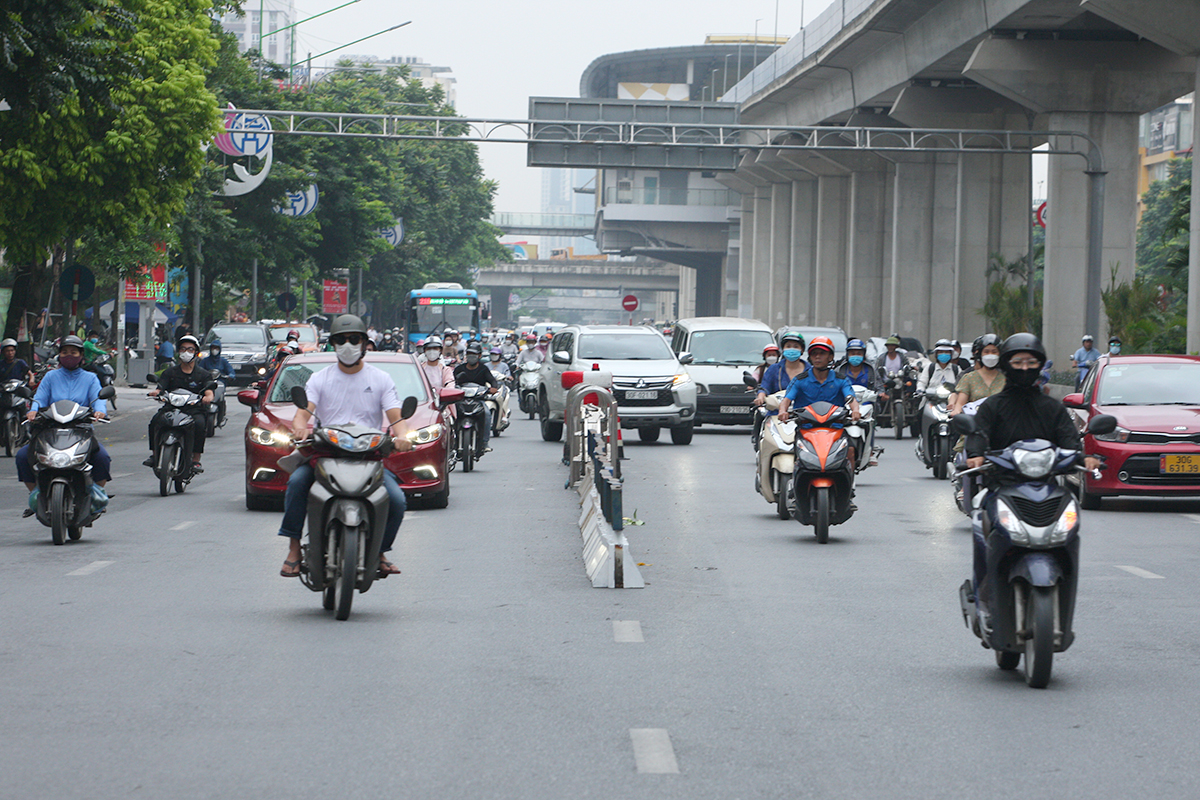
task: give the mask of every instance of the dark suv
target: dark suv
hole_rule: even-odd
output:
[[[266,367],[270,358],[271,342],[268,328],[265,324],[251,323],[216,323],[205,336],[203,348],[206,355],[208,344],[217,339],[221,341],[223,356],[229,361],[235,372],[235,382],[247,386],[260,378],[259,370]]]

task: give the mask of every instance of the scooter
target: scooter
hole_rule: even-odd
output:
[[[892,427],[896,439],[903,439],[907,428],[912,421],[915,411],[915,400],[913,396],[914,379],[911,365],[905,365],[901,370],[887,374],[884,380],[884,389],[889,399],[880,414],[880,423]]]
[[[920,433],[915,446],[915,453],[928,469],[932,469],[936,480],[947,479],[949,465],[952,459],[952,449],[957,438],[950,433],[948,403],[955,387],[946,382],[942,386],[928,389],[925,394],[925,400],[922,410]]]
[[[775,505],[778,519],[787,520],[792,518],[792,482],[796,458],[795,444],[796,424],[792,420],[781,424],[776,416],[766,416],[762,429],[762,439],[758,447],[758,466],[755,477],[755,488],[767,502]],[[776,411],[786,392],[778,392],[767,397],[762,407],[765,411]]]
[[[876,449],[874,445],[875,419],[874,413],[877,396],[875,392],[862,386],[855,385],[854,389],[860,408],[860,419],[856,422],[848,422],[846,429],[853,441],[856,455],[855,472],[860,473],[869,467],[872,457],[883,453],[882,448]]]
[[[377,576],[383,533],[388,516],[389,500],[383,481],[383,460],[392,450],[392,438],[379,430],[356,425],[324,426],[317,420],[311,438],[296,442],[297,450],[279,460],[280,466],[290,472],[307,460],[314,464],[314,481],[309,493],[307,506],[308,538],[302,549],[299,580],[310,590],[322,593],[324,609],[335,611],[336,620],[347,620],[350,614],[355,592],[367,593]],[[308,400],[304,387],[296,386],[291,389],[291,401],[299,408],[308,409]],[[409,396],[402,403],[402,418],[411,418],[417,408],[417,398]]]
[[[97,506],[93,487],[92,468],[87,460],[96,446],[93,423],[97,421],[90,408],[68,400],[60,400],[38,411],[33,423],[36,427],[32,437],[30,461],[35,474],[38,494],[35,511],[38,521],[51,528],[52,540],[55,545],[82,538],[83,527],[89,527],[106,510],[106,506]],[[99,399],[109,400],[115,395],[115,388],[110,386],[100,389]]]
[[[538,389],[541,365],[531,361],[526,361],[519,367],[518,382],[518,396],[520,410],[528,415],[531,420],[536,417],[538,409]]]
[[[207,404],[205,418],[206,436],[211,437],[215,434],[216,429],[224,426],[226,422],[226,413],[227,409],[225,399],[226,385],[223,380],[218,378],[213,389],[214,399],[212,403]]]
[[[970,518],[972,511],[972,501],[978,489],[978,480],[976,476],[962,474],[967,470],[967,458],[964,450],[955,454],[950,469],[950,478],[954,493],[956,505],[962,513]],[[960,413],[973,416],[986,398],[965,404]]]
[[[31,405],[32,392],[24,380],[12,379],[5,382],[0,389],[0,437],[3,441],[6,455],[11,457],[15,451],[25,444],[28,432],[23,423]]]
[[[206,432],[197,424],[203,425],[206,415],[195,413],[204,409],[202,396],[184,389],[176,389],[156,397],[163,406],[158,413],[161,419],[153,452],[153,472],[159,480],[160,496],[168,497],[173,482],[176,493],[182,494],[195,475],[192,458],[196,436],[204,436]],[[147,375],[147,383],[157,383],[157,377],[152,373]],[[214,388],[211,382],[207,388]]]
[[[497,371],[493,371],[493,375],[496,379],[500,390],[494,394],[488,394],[485,398],[485,404],[489,408],[492,428],[492,436],[497,437],[508,428],[510,423],[509,408],[509,400],[510,392],[508,385],[511,379]]]
[[[792,514],[801,524],[813,526],[818,543],[828,543],[829,527],[843,523],[852,517],[855,464],[849,457],[854,440],[844,427],[838,427],[851,421],[849,408],[821,401],[801,409],[796,413],[795,468],[792,485],[794,502]]]
[[[970,578],[959,588],[960,604],[965,624],[987,647],[995,651],[997,665],[1004,670],[1015,670],[1024,655],[1023,672],[1028,686],[1043,689],[1050,680],[1054,653],[1066,651],[1074,641],[1073,623],[1079,567],[1080,507],[1071,490],[1058,478],[1084,470],[1081,452],[1056,448],[1048,440],[1032,439],[1013,443],[1005,449],[986,453],[984,466],[963,471],[962,475],[995,475],[986,492],[978,496],[972,517],[977,548],[981,540],[986,550],[986,569],[979,586]],[[1116,429],[1116,417],[1100,414],[1089,422],[1088,433],[1107,434]],[[976,431],[975,417],[961,414],[954,418],[953,429],[966,436]]]
[[[89,366],[90,371],[94,372],[98,377],[102,388],[106,386],[114,385],[115,371],[110,362],[112,357],[106,353],[97,356]],[[109,402],[109,406],[114,410],[116,409],[115,395],[114,398]]]
[[[477,460],[481,433],[484,423],[485,398],[488,394],[488,387],[476,384],[468,383],[458,387],[464,392],[464,398],[459,402],[455,419],[455,457],[462,465],[464,473],[472,471]]]

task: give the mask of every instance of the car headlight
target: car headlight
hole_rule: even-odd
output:
[[[1029,536],[1024,524],[1010,507],[1002,500],[997,499],[996,504],[996,522],[1007,532],[1014,544],[1029,545]]]
[[[261,363],[267,361],[268,357],[265,353],[260,354],[253,354],[247,358],[247,363]]]
[[[675,375],[673,379],[673,385],[677,387],[692,382],[691,376],[687,372],[682,372]]]
[[[1131,431],[1118,426],[1113,432],[1105,434],[1093,434],[1096,440],[1112,442],[1127,442],[1131,434]]]
[[[432,425],[408,432],[406,438],[415,444],[425,444],[435,441],[442,436],[444,428],[439,422]]]
[[[260,445],[282,447],[290,447],[293,442],[291,435],[284,431],[275,431],[255,426],[250,426],[248,434],[249,438],[254,442]]]
[[[1021,474],[1028,478],[1039,479],[1049,474],[1053,467],[1056,459],[1056,451],[1050,447],[1046,449],[1035,451],[1019,450],[1014,453],[1014,461]]]

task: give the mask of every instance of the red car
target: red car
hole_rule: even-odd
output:
[[[449,441],[452,434],[450,402],[462,394],[460,390],[444,390],[439,399],[412,355],[390,352],[369,352],[367,362],[386,371],[393,378],[399,397],[416,396],[419,402],[416,413],[408,421],[413,449],[406,452],[395,452],[385,460],[409,498],[425,498],[434,508],[446,508],[449,500]],[[292,386],[304,386],[311,374],[336,364],[334,353],[308,353],[290,357],[264,389],[252,388],[238,392],[239,401],[253,408],[245,430],[246,464],[245,493],[247,509],[264,510],[281,508],[289,474],[278,467],[278,459],[292,451],[291,427],[296,409],[289,398]]]
[[[1200,357],[1179,355],[1104,356],[1091,369],[1080,393],[1068,394],[1063,400],[1083,431],[1090,419],[1103,413],[1115,416],[1119,425],[1112,434],[1084,437],[1085,452],[1103,457],[1102,479],[1082,478],[1081,506],[1098,509],[1101,497],[1123,495],[1164,496],[1200,495]]]

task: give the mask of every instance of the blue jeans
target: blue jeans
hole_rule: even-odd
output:
[[[98,441],[87,462],[92,466],[92,478],[95,483],[105,482],[111,479],[110,469],[111,461],[106,449]],[[26,483],[36,482],[36,478],[31,462],[30,444],[18,449],[15,455],[15,459],[19,481]]]
[[[304,463],[294,471],[289,478],[284,505],[284,515],[278,535],[300,540],[302,535],[307,509],[308,494],[315,479],[314,469],[309,465]],[[406,497],[394,474],[385,468],[383,472],[383,483],[389,497],[389,507],[381,545],[381,552],[387,552],[391,550],[406,510]]]

